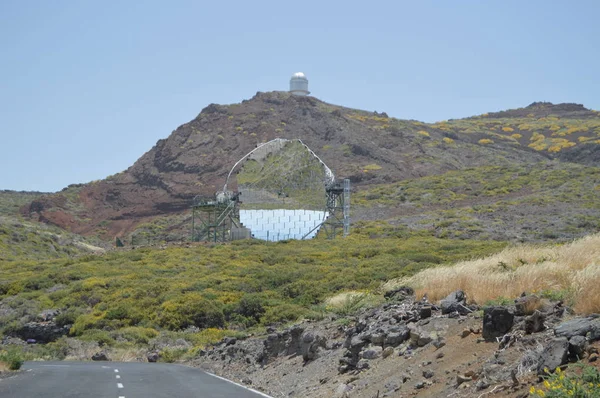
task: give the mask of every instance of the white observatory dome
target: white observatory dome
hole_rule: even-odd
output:
[[[293,74],[290,80],[290,93],[296,95],[305,96],[311,94],[308,90],[308,80],[303,72],[298,72]]]

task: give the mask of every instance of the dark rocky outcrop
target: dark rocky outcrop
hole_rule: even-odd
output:
[[[524,329],[527,334],[536,333],[545,330],[544,320],[545,322],[546,316],[542,312],[535,310],[532,315],[529,316],[524,319]]]
[[[466,307],[466,296],[465,292],[461,290],[458,290],[448,295],[445,299],[441,300],[440,304],[442,312],[442,314],[448,314],[452,312],[457,312],[460,314],[467,314],[473,311]]]
[[[575,336],[584,336],[590,332],[595,336],[600,328],[600,319],[596,316],[592,316],[584,318],[576,318],[560,324],[558,327],[554,328],[554,332],[557,337],[565,337],[569,339]]]
[[[537,373],[540,375],[545,375],[546,371],[553,372],[557,369],[556,368],[567,363],[569,351],[569,342],[567,338],[563,337],[559,337],[552,340],[545,346],[538,360]]]
[[[108,355],[104,352],[98,352],[91,356],[92,361],[109,361]]]
[[[44,322],[29,322],[16,329],[13,333],[15,337],[18,337],[24,340],[34,340],[39,343],[48,343],[56,340],[59,338],[68,334],[70,327],[69,325],[63,326],[59,326],[53,321],[48,321]]]
[[[493,339],[502,336],[510,331],[514,323],[514,315],[508,308],[501,306],[495,307],[488,307],[484,309],[483,328],[482,334],[484,339]]]

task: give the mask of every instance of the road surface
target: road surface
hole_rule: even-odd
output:
[[[79,397],[102,398],[149,398],[153,397],[186,398],[263,398],[268,396],[232,383],[208,374],[200,370],[178,365],[155,363],[82,362],[26,362],[23,367],[23,371],[12,377],[0,379],[0,398],[74,398]]]

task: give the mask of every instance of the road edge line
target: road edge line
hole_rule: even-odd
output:
[[[233,381],[217,375],[206,371],[202,371],[209,375],[213,377],[217,378],[248,390],[260,395],[266,398],[274,398],[262,392]]]

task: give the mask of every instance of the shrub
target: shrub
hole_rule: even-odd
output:
[[[490,139],[480,139],[478,142],[483,145],[488,144],[492,144],[494,141]]]
[[[259,295],[253,294],[245,294],[240,300],[235,311],[239,314],[245,317],[254,320],[257,324],[261,317],[265,312],[264,304],[263,299]]]
[[[87,330],[78,338],[83,341],[97,342],[99,346],[111,346],[115,344],[115,339],[111,336],[109,332],[101,330]]]
[[[61,327],[67,325],[73,325],[75,322],[78,316],[83,314],[83,310],[76,308],[71,308],[66,311],[56,316],[54,320],[57,325]]]
[[[182,348],[178,348],[172,349],[164,348],[166,349],[161,350],[159,354],[159,361],[161,362],[172,363],[182,358],[185,353],[187,352],[187,349]]]
[[[583,398],[600,397],[600,371],[595,367],[588,365],[575,366],[580,372],[573,374],[567,374],[558,367],[553,374],[546,370],[547,374],[543,383],[543,387],[536,388],[533,385],[530,389],[530,395],[534,397],[559,398],[566,397]]]
[[[373,295],[373,294],[361,292],[346,292],[337,295],[326,300],[326,309],[339,315],[345,316],[352,315],[362,309],[373,307],[381,303],[383,297]]]
[[[132,342],[136,344],[148,344],[149,340],[158,336],[159,332],[154,329],[150,328],[136,327],[128,327],[124,328],[113,334],[114,337],[121,337],[128,341]]]
[[[0,361],[6,364],[10,370],[16,370],[20,369],[24,361],[20,353],[14,349],[9,350],[5,351],[4,350],[0,351]]]
[[[382,167],[376,164],[370,164],[365,166],[364,166],[363,170],[366,172],[369,171],[373,171],[380,170]]]
[[[223,327],[225,321],[222,306],[220,303],[214,300],[207,300],[200,294],[196,292],[189,292],[184,295],[175,299],[167,301],[161,305],[160,312],[158,316],[158,324],[171,330],[179,330],[191,326],[195,326],[200,328]]]
[[[268,324],[282,323],[283,322],[294,321],[298,319],[306,313],[306,309],[298,305],[290,304],[281,304],[281,305],[273,307],[268,308],[263,319],[263,323]]]

